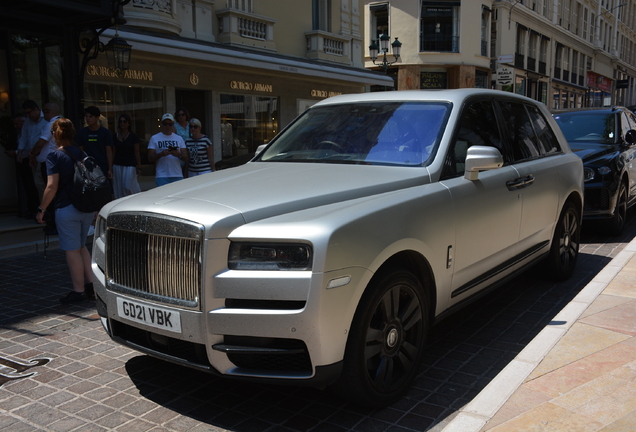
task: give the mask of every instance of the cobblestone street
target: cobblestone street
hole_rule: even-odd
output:
[[[420,374],[408,395],[392,406],[382,409],[367,409],[344,403],[329,391],[305,388],[258,385],[223,379],[154,359],[118,345],[107,338],[93,304],[62,306],[57,300],[68,291],[70,283],[63,253],[59,250],[49,251],[45,259],[40,253],[0,259],[2,304],[0,314],[0,431],[95,431],[104,430],[139,431],[395,431],[441,430],[465,404],[471,401],[636,234],[636,224],[632,219],[622,237],[610,239],[584,230],[578,269],[568,282],[557,284],[544,281],[538,268],[532,269],[434,328]]]

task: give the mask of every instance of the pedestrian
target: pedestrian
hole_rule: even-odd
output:
[[[17,161],[17,147],[26,118],[24,114],[20,113],[12,116],[13,131],[15,135],[13,135],[10,149],[5,151],[5,154],[14,161],[18,201],[18,212],[17,217],[22,218],[32,218],[36,211],[29,213],[28,203],[26,191],[23,182],[23,177],[30,176],[31,172],[30,167]]]
[[[116,199],[126,196],[138,193],[141,191],[137,178],[141,173],[141,160],[139,148],[140,144],[139,138],[132,130],[132,120],[130,115],[124,113],[120,115],[118,119],[117,132],[114,138],[113,155],[112,176],[113,191]]]
[[[94,299],[94,291],[92,281],[91,256],[86,246],[86,240],[89,228],[96,212],[83,213],[76,209],[72,203],[73,184],[75,159],[80,160],[85,157],[85,153],[78,147],[74,145],[75,139],[75,130],[71,121],[61,117],[53,123],[53,136],[58,146],[57,150],[50,152],[47,158],[47,184],[41,204],[36,218],[39,223],[45,223],[45,216],[47,209],[54,208],[59,238],[59,248],[64,251],[71,278],[73,290],[59,301],[64,304]]]
[[[192,177],[212,172],[213,171],[214,151],[213,146],[208,136],[202,133],[202,124],[198,119],[194,118],[190,120],[190,129],[191,137],[186,142],[186,146],[188,150],[189,157],[188,172],[188,177]]]
[[[95,161],[105,175],[112,180],[112,173],[109,169],[112,165],[112,159],[113,155],[112,151],[113,143],[112,133],[106,128],[100,125],[100,120],[101,110],[95,106],[90,106],[85,109],[85,118],[87,126],[79,130],[76,135],[76,143],[87,155],[93,157]]]
[[[179,108],[175,113],[175,131],[177,135],[181,136],[185,143],[188,139],[192,136],[189,128],[190,115],[187,109],[183,108]]]
[[[32,166],[29,154],[40,138],[45,127],[48,126],[48,122],[44,119],[44,114],[33,100],[27,100],[22,104],[24,114],[27,118],[23,127],[18,144],[17,159],[18,163],[23,165],[20,171],[27,198],[28,206],[28,218],[34,217],[44,189],[44,185],[40,184],[40,191],[37,187],[36,181],[39,177],[36,166]]]
[[[47,183],[46,160],[50,151],[54,151],[57,147],[53,138],[51,130],[53,123],[60,118],[60,108],[57,103],[49,102],[43,106],[42,110],[44,119],[49,123],[43,128],[39,139],[29,153],[29,157],[31,161],[31,166],[35,167],[34,173],[36,186],[42,196]]]
[[[150,162],[156,163],[155,183],[160,186],[183,179],[183,174],[181,166],[181,161],[188,161],[187,149],[183,140],[180,136],[173,132],[175,121],[171,113],[165,113],[161,119],[161,131],[151,137],[148,146],[148,158]]]

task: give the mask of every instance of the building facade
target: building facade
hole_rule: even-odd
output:
[[[122,10],[126,23],[101,29],[98,39],[102,47],[117,35],[133,47],[128,70],[117,70],[109,66],[105,55],[101,51],[87,61],[79,77],[81,88],[69,93],[69,69],[55,64],[64,52],[71,52],[80,70],[82,60],[81,47],[87,45],[96,32],[79,25],[56,33],[60,48],[56,51],[45,42],[53,39],[51,32],[43,33],[35,25],[8,26],[1,32],[5,42],[0,48],[0,94],[6,93],[6,115],[19,111],[23,100],[32,99],[41,104],[50,101],[60,102],[65,114],[81,125],[81,107],[94,105],[100,108],[104,117],[101,122],[115,133],[116,118],[123,112],[132,116],[134,130],[141,138],[145,177],[152,179],[154,167],[145,160],[145,144],[159,129],[161,114],[183,108],[203,123],[203,131],[213,139],[215,162],[233,160],[244,161],[310,105],[332,95],[368,91],[371,86],[392,86],[392,80],[384,75],[364,68],[362,0],[134,0],[92,0],[125,4]],[[25,45],[22,67],[16,68],[16,48]],[[89,0],[67,0],[75,7]],[[41,6],[40,0],[24,0],[32,6]],[[28,44],[37,45],[34,52],[28,53]],[[35,72],[47,70],[46,77]]]
[[[477,87],[495,88],[522,94],[543,102],[553,109],[589,106],[636,105],[636,0],[425,0],[367,0],[364,4],[366,67],[383,70],[370,60],[368,46],[383,34],[389,34],[392,42],[397,36],[402,44],[400,58],[387,68],[387,73],[395,79],[397,89],[423,89]],[[387,61],[395,61],[389,49]]]
[[[365,0],[365,29],[366,66],[371,69],[381,69],[370,60],[368,47],[371,43],[380,39],[380,35],[388,33],[393,43],[396,37],[402,43],[400,59],[388,67],[387,73],[394,78],[397,90],[410,89],[477,88],[490,88],[491,76],[491,56],[490,33],[492,0],[473,0],[469,1],[447,0],[439,1],[417,0],[387,0],[373,1]],[[389,49],[387,56],[389,62],[394,60]],[[384,59],[379,57],[378,62]]]
[[[635,79],[636,70],[636,0],[523,0],[518,2],[498,1],[493,2],[493,38],[496,42],[493,57],[493,69],[505,69],[512,75],[512,83],[498,86],[540,100],[553,109],[561,109],[593,106],[636,105]]]

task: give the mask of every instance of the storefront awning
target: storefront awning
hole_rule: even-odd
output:
[[[133,46],[132,58],[136,51],[148,52],[156,54],[187,58],[189,60],[207,61],[219,64],[226,64],[235,67],[247,67],[281,73],[285,73],[332,79],[364,85],[394,86],[393,78],[380,73],[359,68],[334,65],[296,59],[279,55],[273,55],[250,50],[244,50],[233,47],[227,47],[222,44],[202,42],[180,38],[175,38],[137,33],[132,31],[126,31],[120,28],[118,34]],[[116,34],[112,28],[102,34],[102,42],[106,43]]]

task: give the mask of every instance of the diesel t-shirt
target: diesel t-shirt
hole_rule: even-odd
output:
[[[156,177],[160,178],[165,177],[177,177],[182,178],[183,174],[180,162],[180,159],[172,155],[170,155],[159,158],[156,163]],[[171,147],[186,148],[185,143],[179,135],[172,133],[168,136],[161,132],[152,136],[148,145],[148,149],[154,149],[157,154]]]

